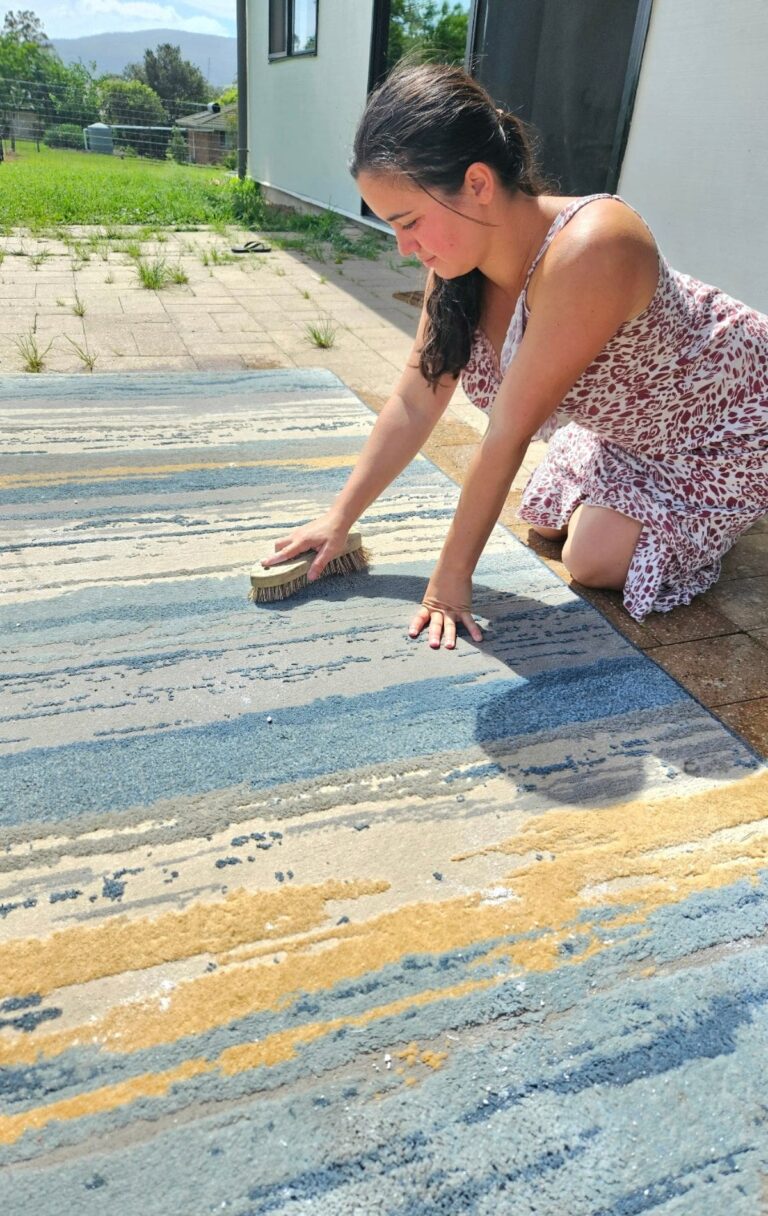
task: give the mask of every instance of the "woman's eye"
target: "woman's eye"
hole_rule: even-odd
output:
[[[404,231],[408,231],[414,228],[418,221],[419,220],[415,220],[403,225],[402,227]]]

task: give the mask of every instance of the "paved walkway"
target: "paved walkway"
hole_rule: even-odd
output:
[[[97,229],[68,229],[69,241],[13,234],[0,239],[0,374],[22,373],[30,355],[42,354],[44,372],[87,372],[92,359],[95,371],[176,370],[322,366],[331,369],[376,411],[382,406],[409,351],[419,314],[413,299],[421,287],[423,272],[391,252],[374,261],[317,262],[295,252],[231,255],[230,247],[253,235],[238,231],[168,233],[166,241],[141,240],[140,233],[126,231],[124,240],[103,237]],[[626,635],[762,752],[768,754],[768,522],[766,518],[747,533],[726,559],[719,585],[686,608],[652,616],[640,626],[623,611],[620,595],[578,589]],[[450,409],[424,450],[450,476],[461,483],[484,420],[458,391]],[[513,487],[501,520],[566,579],[557,547],[532,536],[513,514],[525,480],[541,455],[540,445],[531,449]],[[140,286],[135,255],[139,242],[144,263],[159,261],[188,280],[154,291]],[[333,332],[333,347],[319,350],[308,335],[307,326],[326,323]]]

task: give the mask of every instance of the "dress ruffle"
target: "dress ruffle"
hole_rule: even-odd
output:
[[[544,458],[529,479],[517,514],[529,524],[557,529],[565,526],[578,506],[584,504],[612,509],[643,524],[623,591],[624,605],[631,616],[640,622],[651,611],[665,612],[688,603],[715,583],[721,571],[721,558],[743,529],[743,521],[710,518],[706,527],[699,518],[672,510],[664,495],[654,487],[645,462],[572,422],[553,437]],[[721,539],[717,546],[723,551],[713,555],[713,530]]]

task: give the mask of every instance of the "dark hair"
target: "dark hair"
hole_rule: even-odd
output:
[[[435,189],[448,196],[457,195],[464,184],[466,171],[470,164],[481,161],[494,170],[506,191],[538,195],[547,189],[538,173],[527,128],[515,115],[498,110],[489,93],[460,67],[435,64],[400,64],[370,96],[356,132],[349,168],[355,178],[362,172],[402,174],[428,191]],[[427,299],[428,329],[420,357],[420,371],[434,387],[445,372],[456,378],[469,360],[473,336],[480,319],[484,275],[477,269],[448,280],[433,274],[433,286]]]

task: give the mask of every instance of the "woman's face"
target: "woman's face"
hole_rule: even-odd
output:
[[[358,188],[364,200],[374,213],[393,227],[401,256],[414,256],[443,278],[449,279],[477,268],[480,254],[478,225],[466,216],[471,214],[471,199],[464,200],[464,193],[446,198],[444,206],[438,191],[427,192],[404,177],[381,173],[361,172],[357,179]]]

